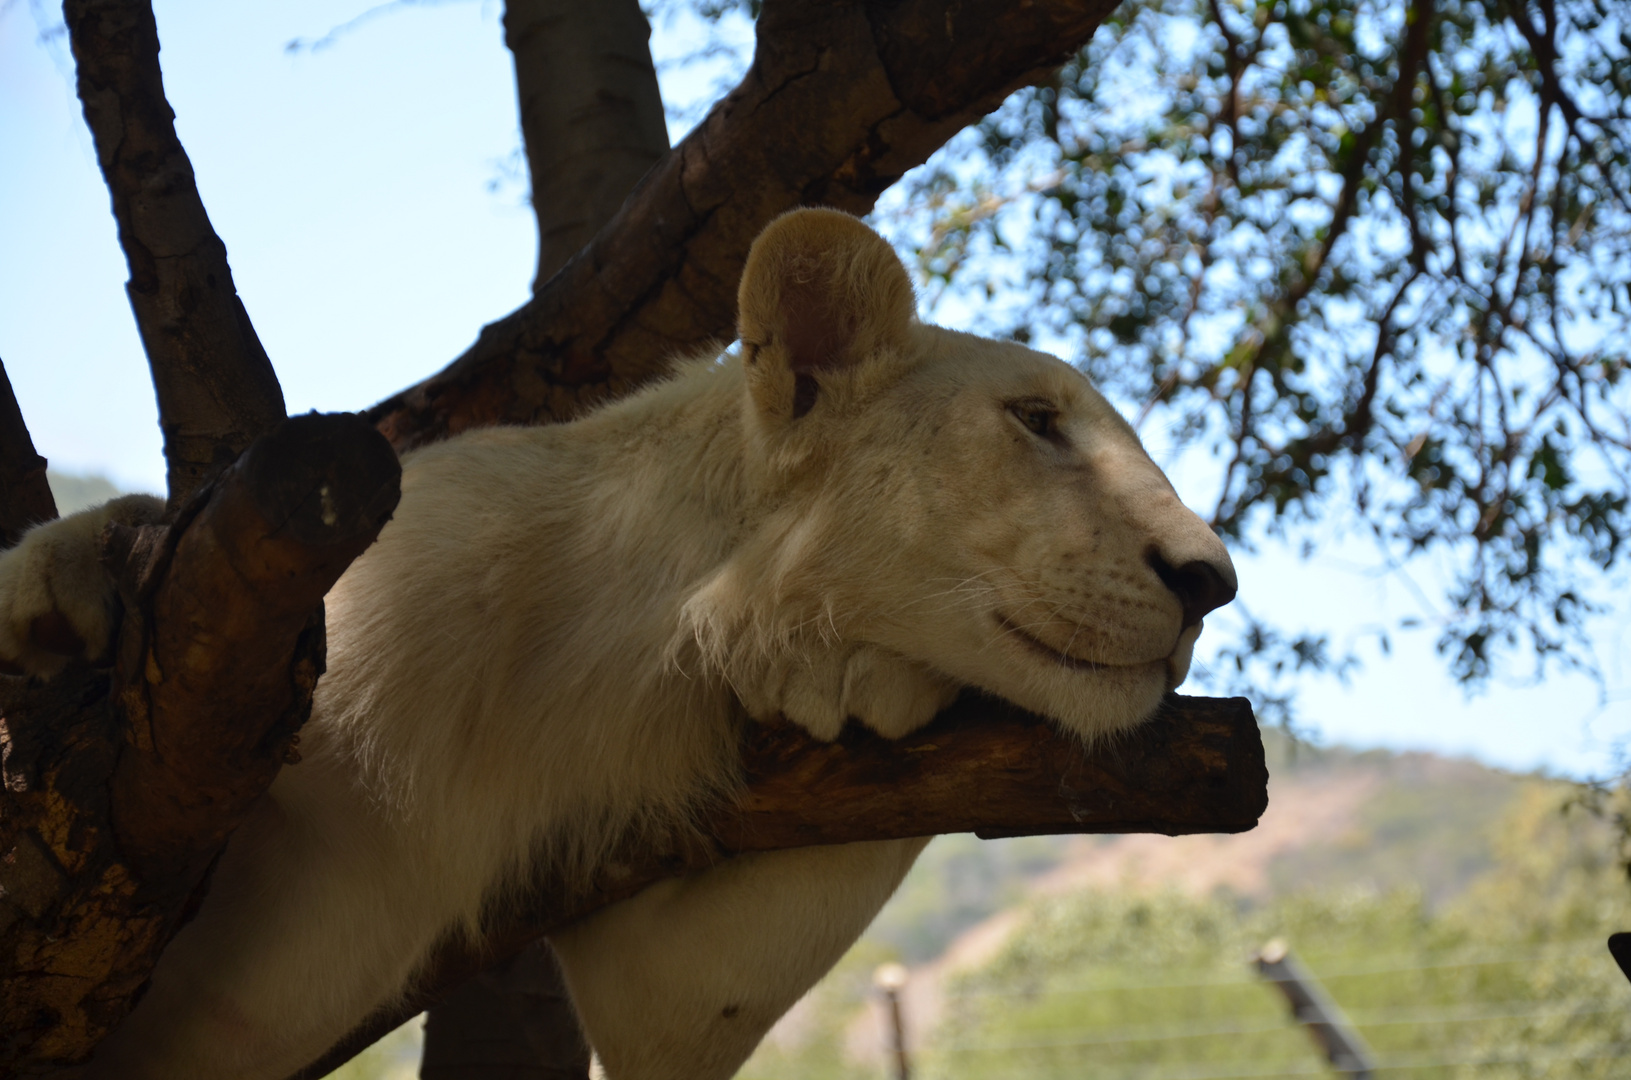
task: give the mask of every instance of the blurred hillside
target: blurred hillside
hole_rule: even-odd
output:
[[[1305,1032],[1288,1019],[1284,1001],[1252,973],[1248,958],[1271,937],[1287,940],[1372,1045],[1386,1077],[1631,1076],[1631,989],[1603,948],[1608,932],[1631,927],[1631,890],[1614,858],[1616,840],[1605,824],[1568,806],[1576,788],[1435,756],[1296,747],[1270,732],[1271,805],[1259,829],[1234,837],[1047,838],[981,843],[965,836],[937,840],[867,936],[775,1031],[741,1075],[754,1080],[884,1077],[882,1016],[869,983],[874,964],[897,957],[913,967],[903,1002],[919,1080],[1094,1076],[1095,1080],[1175,1080],[1330,1075]]]
[[[1419,890],[1431,906],[1452,899],[1494,864],[1492,824],[1512,805],[1525,780],[1469,761],[1430,755],[1311,747],[1270,729],[1264,733],[1271,774],[1269,810],[1256,830],[1237,836],[1032,837],[983,842],[970,834],[939,838],[931,845],[867,936],[911,964],[940,955],[960,933],[1030,895],[1058,895],[1086,888],[1172,888],[1197,896],[1219,891],[1250,904],[1295,892],[1358,888],[1381,892],[1403,887]]]

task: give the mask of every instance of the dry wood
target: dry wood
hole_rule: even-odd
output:
[[[93,138],[131,276],[127,290],[152,373],[164,435],[171,505],[176,508],[208,477],[226,465],[284,416],[284,402],[273,369],[237,294],[223,244],[213,230],[196,187],[192,167],[174,129],[174,116],[165,98],[158,60],[159,43],[150,3],[145,0],[65,0],[64,12],[77,67],[78,91]]]
[[[295,1080],[321,1077],[479,972],[550,932],[663,878],[696,872],[741,852],[962,832],[988,837],[1050,833],[1231,833],[1251,829],[1267,805],[1267,771],[1256,721],[1246,700],[1169,697],[1160,714],[1134,731],[1087,748],[1040,718],[999,700],[967,694],[926,729],[898,741],[885,740],[852,724],[836,743],[817,742],[794,726],[751,726],[743,733],[744,791],[738,805],[721,809],[702,830],[634,842],[623,856],[604,870],[589,891],[567,896],[550,882],[539,882],[530,905],[493,922],[479,948],[449,943],[429,962],[412,994],[371,1019]]]
[[[0,549],[12,546],[31,525],[55,519],[57,511],[46,477],[47,462],[35,449],[5,369],[0,364]]]
[[[162,949],[206,884],[206,870],[235,825],[287,755],[323,664],[320,598],[381,527],[396,504],[399,470],[393,453],[378,432],[354,415],[287,419],[207,487],[174,525],[109,529],[107,551],[129,605],[113,673],[80,664],[48,685],[0,678],[0,749],[4,794],[0,807],[0,1056],[8,1076],[45,1076],[83,1058],[129,1008]]]
[[[368,413],[400,450],[473,426],[562,420],[623,393],[660,373],[671,356],[732,338],[737,280],[750,242],[773,217],[800,204],[822,204],[864,213],[887,186],[1016,88],[1042,79],[1072,55],[1115,6],[1112,0],[994,0],[821,3],[810,0],[767,0],[757,24],[758,49],[746,78],[656,167],[611,222],[521,309],[484,329],[475,344],[442,373],[377,405]]]

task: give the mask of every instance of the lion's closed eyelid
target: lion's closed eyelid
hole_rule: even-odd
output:
[[[1055,443],[1063,439],[1058,427],[1058,421],[1061,411],[1057,403],[1045,398],[1024,398],[1005,403],[1007,410],[1028,430],[1039,437]]]

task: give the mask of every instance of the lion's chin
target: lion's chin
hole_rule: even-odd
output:
[[[1168,690],[1168,659],[1120,666],[1099,666],[1089,671],[1069,669],[1059,665],[1032,672],[1016,684],[991,689],[1027,709],[1052,719],[1063,729],[1090,741],[1135,727],[1154,713]]]
[[[1006,673],[1008,686],[988,688],[1056,721],[1062,728],[1089,739],[1132,728],[1153,715],[1165,695],[1185,681],[1201,627],[1199,623],[1180,631],[1168,655],[1132,663],[1095,662],[1063,651],[999,614],[997,620],[1007,654],[1017,661]]]
[[[1167,691],[1174,690],[1183,683],[1189,671],[1193,656],[1194,648],[1202,629],[1203,623],[1199,621],[1181,632],[1173,651],[1166,661],[1167,673]]]

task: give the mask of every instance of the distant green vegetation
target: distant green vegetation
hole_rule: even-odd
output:
[[[419,1062],[423,1036],[421,1019],[415,1018],[382,1039],[337,1070],[327,1075],[323,1080],[416,1080],[419,1074]]]
[[[1247,966],[1252,952],[1273,936],[1287,940],[1368,1040],[1385,1076],[1430,1080],[1459,1078],[1622,1077],[1631,1074],[1631,989],[1602,944],[1610,931],[1631,927],[1631,892],[1613,858],[1613,840],[1596,821],[1558,813],[1570,789],[1536,782],[1528,786],[1496,830],[1493,865],[1454,901],[1434,911],[1417,890],[1338,890],[1291,894],[1254,908],[1229,899],[1091,891],[1028,904],[1018,930],[993,960],[950,981],[940,1023],[917,1040],[916,1075],[923,1080],[1193,1080],[1330,1074],[1305,1032],[1289,1020],[1282,999]],[[881,1064],[848,1060],[845,1032],[876,1039],[877,1024],[854,1021],[869,993],[864,974],[877,955],[849,958],[818,991],[801,1038],[764,1046],[742,1075],[753,1080],[822,1080],[884,1074]]]
[[[1025,898],[1027,880],[1057,866],[1081,838],[1065,836],[1022,837],[986,842],[970,833],[937,837],[921,856],[900,889],[867,932],[867,939],[906,963],[919,963],[933,959],[961,932]]]

